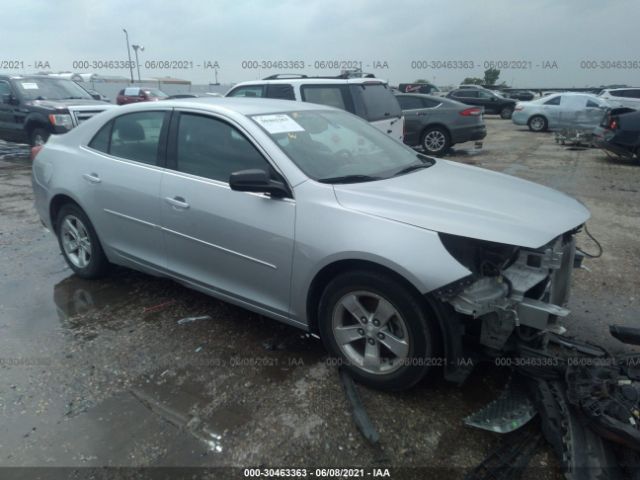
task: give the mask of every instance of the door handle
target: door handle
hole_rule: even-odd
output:
[[[101,180],[97,174],[96,173],[93,173],[89,174],[83,174],[82,177],[86,180],[91,183],[96,184],[101,182]]]
[[[165,198],[166,202],[172,206],[177,209],[188,209],[190,206],[183,197],[177,196],[173,196],[175,197],[167,197]]]

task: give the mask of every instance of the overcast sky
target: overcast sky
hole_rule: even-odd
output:
[[[214,82],[214,71],[203,69],[204,62],[219,62],[218,81],[227,83],[259,78],[280,70],[243,69],[242,61],[305,61],[304,71],[287,68],[286,72],[333,75],[337,70],[316,70],[314,62],[338,60],[362,62],[364,70],[395,83],[425,78],[439,85],[458,84],[467,76],[483,76],[484,62],[500,60],[531,62],[531,69],[502,69],[500,79],[516,86],[581,86],[620,83],[640,86],[640,52],[638,48],[638,22],[640,18],[640,2],[636,0],[603,1],[599,0],[433,0],[300,0],[206,0],[160,1],[104,0],[97,2],[82,0],[23,0],[12,2],[4,0],[2,10],[2,36],[0,61],[15,60],[24,62],[24,71],[35,71],[34,61],[48,61],[53,71],[74,71],[73,62],[80,60],[94,61],[127,60],[124,27],[128,30],[131,42],[146,47],[140,55],[142,77],[174,76],[202,83]],[[411,61],[473,61],[474,69],[412,69]],[[144,68],[146,61],[192,60],[194,68],[170,70]],[[581,68],[581,61],[619,61],[636,61],[635,68]],[[129,75],[128,70],[89,69],[93,73]],[[389,69],[375,69],[375,62],[387,62]]]

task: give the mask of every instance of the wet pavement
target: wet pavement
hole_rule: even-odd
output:
[[[465,427],[461,420],[493,398],[507,379],[507,372],[490,366],[480,367],[462,388],[439,381],[401,393],[385,393],[359,387],[361,398],[381,438],[381,450],[370,447],[353,424],[340,381],[319,340],[287,326],[185,288],[173,282],[118,268],[102,281],[86,281],[73,276],[60,255],[55,238],[42,228],[33,208],[26,147],[0,144],[0,466],[136,466],[424,466],[445,468],[440,477],[460,478],[498,444],[499,436]],[[533,134],[505,121],[487,118],[488,134],[482,150],[457,146],[450,159],[508,173],[554,187],[580,199],[591,209],[590,231],[604,246],[603,258],[585,261],[591,271],[576,271],[570,306],[573,313],[566,323],[570,332],[616,351],[627,349],[607,334],[608,323],[639,326],[640,242],[640,167],[630,162],[613,162],[596,149],[575,150],[555,144],[552,134]],[[541,447],[530,464],[538,468],[528,478],[560,478],[555,458],[547,447]],[[578,244],[589,252],[597,249],[583,233]]]

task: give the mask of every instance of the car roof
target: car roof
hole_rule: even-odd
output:
[[[291,111],[306,111],[317,110],[344,111],[333,107],[305,102],[299,102],[288,100],[284,100],[257,98],[227,97],[197,97],[195,98],[187,98],[162,100],[161,103],[155,102],[143,102],[130,105],[125,108],[130,109],[157,109],[160,105],[172,108],[189,107],[208,110],[215,112],[222,110],[234,111],[246,116],[261,114],[266,114]]]
[[[619,88],[609,88],[601,90],[604,92],[611,92],[625,90],[640,90],[640,87],[621,87]]]
[[[278,84],[283,83],[295,85],[300,85],[313,83],[314,84],[370,84],[374,83],[381,84],[389,84],[386,80],[375,78],[352,78],[348,79],[338,78],[327,78],[308,77],[304,78],[287,78],[275,79],[255,80],[242,82],[235,84],[232,88],[248,85]]]

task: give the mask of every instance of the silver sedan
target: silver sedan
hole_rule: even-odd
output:
[[[45,226],[57,235],[62,253],[71,269],[82,278],[98,278],[114,263],[172,279],[213,296],[320,335],[329,351],[360,381],[381,389],[409,388],[437,366],[444,366],[447,379],[461,379],[460,358],[469,339],[497,354],[507,348],[512,337],[546,330],[550,322],[564,315],[574,257],[574,234],[590,215],[581,203],[559,192],[520,179],[418,154],[355,116],[330,107],[274,100],[199,98],[132,105],[104,112],[68,133],[34,149],[33,182],[37,210]]]
[[[600,124],[609,104],[597,96],[581,93],[566,92],[549,95],[532,101],[517,103],[512,114],[512,121],[517,125],[527,125],[531,131],[538,132],[552,130],[570,129],[591,131]]]

